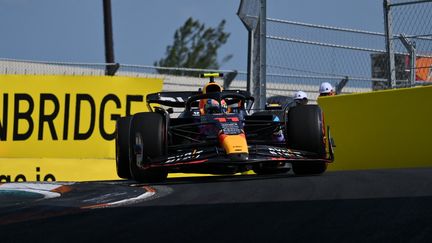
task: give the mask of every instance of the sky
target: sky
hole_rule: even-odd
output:
[[[0,58],[4,58],[47,61],[89,63],[105,63],[102,0],[0,0]],[[226,55],[232,54],[233,58],[221,66],[221,69],[229,69],[246,70],[247,62],[247,31],[236,14],[241,0],[112,0],[113,25],[115,61],[123,64],[150,65],[165,56],[166,47],[172,44],[174,33],[190,16],[214,28],[221,20],[226,19],[225,31],[231,33],[228,41],[220,50],[218,57],[219,61]],[[316,24],[382,32],[384,31],[383,22],[382,0],[267,0],[267,17]]]

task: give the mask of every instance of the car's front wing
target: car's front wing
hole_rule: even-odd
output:
[[[177,153],[155,159],[149,163],[146,163],[138,166],[144,169],[152,167],[168,167],[198,164],[217,164],[236,165],[272,162],[288,162],[303,161],[326,162],[332,162],[332,158],[324,158],[318,154],[305,151],[293,150],[281,147],[268,146],[264,145],[253,145],[248,146],[249,152],[248,156],[241,160],[235,160],[226,155],[224,150],[218,147],[210,147],[179,151]]]

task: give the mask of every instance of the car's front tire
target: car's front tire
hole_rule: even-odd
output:
[[[165,180],[168,174],[166,169],[159,168],[145,168],[147,169],[140,168],[139,164],[144,165],[151,162],[151,160],[165,155],[167,150],[167,129],[165,119],[162,114],[154,112],[142,112],[134,115],[131,122],[130,137],[130,147],[131,151],[130,170],[131,175],[134,180],[142,182],[156,182]]]
[[[120,178],[127,179],[131,179],[130,169],[130,165],[129,158],[130,160],[129,139],[129,132],[131,120],[131,117],[122,117],[117,120],[116,125],[116,136],[115,140],[116,152],[116,168],[117,174]]]

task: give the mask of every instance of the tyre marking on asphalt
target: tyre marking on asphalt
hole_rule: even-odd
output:
[[[156,194],[156,190],[153,188],[149,186],[143,186],[143,187],[146,191],[146,192],[136,197],[121,200],[113,202],[107,203],[98,204],[86,206],[81,207],[81,209],[93,209],[111,207],[122,206],[136,203],[144,200]]]

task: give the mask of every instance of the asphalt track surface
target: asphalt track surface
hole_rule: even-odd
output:
[[[11,193],[0,195],[0,242],[163,242],[432,242],[432,169],[394,169],[359,171],[328,172],[320,176],[296,177],[292,175],[278,176],[254,176],[256,175],[188,178],[173,178],[164,183],[143,185],[130,181],[118,181],[79,183],[67,185],[70,190],[64,190],[60,197],[43,200],[32,194],[26,195]],[[125,202],[124,198],[136,198]]]

